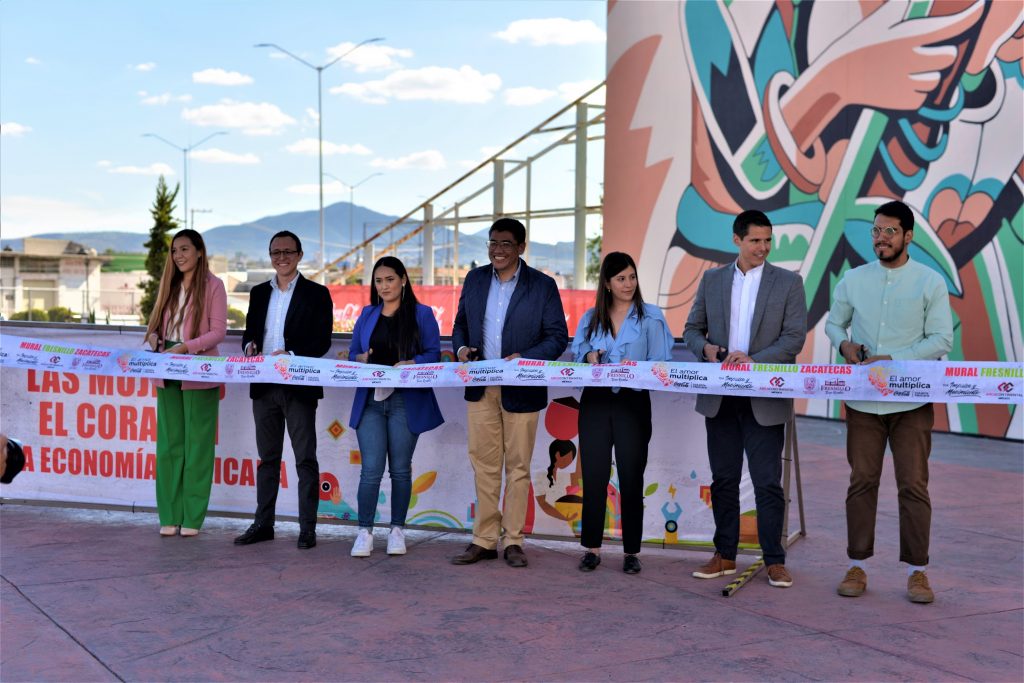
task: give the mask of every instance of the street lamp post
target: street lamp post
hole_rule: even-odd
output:
[[[328,173],[322,174],[328,177],[333,178],[349,189],[350,194],[349,221],[349,243],[350,249],[354,244],[354,192],[358,187],[375,177],[383,175],[383,172],[375,172],[364,178],[354,185]],[[365,231],[364,233],[364,242],[365,240]]]
[[[209,135],[197,142],[187,146],[181,146],[174,143],[159,135],[152,133],[145,133],[141,137],[151,137],[159,140],[183,153],[183,183],[184,197],[183,218],[182,222],[187,228],[189,215],[188,210],[189,187],[188,180],[189,154],[192,150],[214,137],[221,135],[227,135],[227,131],[219,131]]]
[[[317,66],[274,43],[260,43],[253,46],[259,48],[272,48],[292,58],[317,72],[318,103],[318,174],[319,196],[319,222],[320,254],[319,265],[322,284],[326,281],[325,262],[324,210],[323,193],[323,159],[322,146],[323,142],[322,127],[322,75],[323,71],[364,45],[385,40],[381,36],[362,41],[341,55],[323,65]]]

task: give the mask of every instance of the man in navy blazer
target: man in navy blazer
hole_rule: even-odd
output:
[[[800,275],[767,263],[772,244],[772,226],[766,214],[752,209],[739,214],[733,224],[733,240],[739,251],[736,261],[704,272],[684,329],[684,342],[700,361],[740,365],[753,363],[792,364],[805,343],[807,324],[805,292]],[[712,474],[711,504],[716,526],[714,540],[716,554],[692,575],[706,580],[735,573],[739,530],[739,491],[744,451],[755,495],[758,534],[770,585],[787,588],[793,581],[785,566],[785,549],[782,542],[785,503],[781,480],[785,425],[793,414],[793,400],[779,397],[748,397],[699,394],[695,410],[705,416],[709,460]]]
[[[315,530],[319,500],[319,467],[316,452],[317,440],[315,422],[318,402],[323,396],[322,387],[260,383],[252,383],[250,389],[260,463],[257,470],[257,508],[254,522],[246,532],[234,539],[235,544],[244,545],[273,539],[276,501],[278,496],[284,435],[286,425],[293,449],[298,480],[300,534],[297,545],[301,550],[316,546]],[[242,344],[245,355],[289,355],[321,357],[330,350],[333,324],[333,304],[328,288],[303,277],[297,270],[303,254],[299,238],[293,232],[281,231],[271,239],[269,252],[276,276],[252,289]]]
[[[517,219],[501,218],[490,227],[487,245],[490,264],[470,271],[463,284],[452,334],[453,345],[459,361],[529,358],[555,361],[567,348],[568,334],[563,307],[554,279],[527,265],[521,257],[526,247],[526,228]],[[496,559],[499,536],[504,528],[504,558],[511,567],[526,567],[528,562],[522,547],[530,484],[530,469],[539,413],[548,404],[546,387],[470,386],[465,389],[468,413],[468,454],[474,470],[477,500],[473,539],[466,551],[452,559],[452,564],[471,564],[483,559]],[[504,512],[499,505],[503,469],[505,474]]]

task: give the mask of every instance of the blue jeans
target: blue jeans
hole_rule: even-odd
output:
[[[405,412],[403,396],[397,390],[384,401],[374,401],[371,394],[356,430],[362,462],[357,496],[359,527],[372,528],[375,516],[384,466],[387,461],[392,486],[391,495],[391,526],[404,526],[412,491],[412,472],[411,463],[418,436],[409,430]]]

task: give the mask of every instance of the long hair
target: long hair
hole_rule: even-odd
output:
[[[164,325],[165,316],[170,324],[178,317],[183,318],[186,312],[190,312],[190,332],[197,335],[206,312],[204,309],[209,265],[204,241],[200,233],[191,229],[184,229],[176,232],[171,241],[172,251],[174,241],[180,238],[187,238],[198,253],[198,260],[190,285],[187,289],[183,309],[178,312],[179,294],[184,281],[184,276],[174,262],[169,250],[160,282],[157,300],[151,313],[147,329],[147,337],[152,333],[156,332],[162,343],[165,337],[166,329]]]
[[[421,351],[421,342],[416,315],[418,302],[414,294],[411,281],[408,277],[406,268],[401,260],[393,256],[383,256],[374,264],[371,276],[370,291],[370,303],[375,306],[382,303],[374,281],[377,270],[382,267],[393,269],[400,279],[404,277],[406,281],[401,293],[399,307],[395,319],[398,324],[399,338],[397,342],[400,360],[409,360]]]
[[[631,266],[636,271],[636,264],[631,256],[623,252],[610,252],[604,257],[600,270],[599,285],[596,296],[595,312],[587,328],[585,338],[590,340],[599,330],[610,335],[613,331],[610,310],[613,298],[609,288],[611,279]],[[637,317],[642,320],[644,316],[644,303],[638,281],[632,300]]]
[[[578,452],[575,443],[570,440],[555,439],[549,446],[549,455],[550,463],[547,469],[547,477],[549,484],[549,488],[554,485],[554,472],[556,465],[556,456],[563,453],[570,452],[574,460]]]

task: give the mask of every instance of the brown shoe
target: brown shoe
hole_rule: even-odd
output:
[[[509,545],[504,550],[504,559],[509,566],[519,568],[528,566],[527,558],[521,546],[517,545]]]
[[[736,565],[735,560],[726,560],[722,558],[720,554],[716,552],[711,559],[697,570],[692,572],[693,577],[704,579],[710,579],[719,577],[725,575],[730,575],[736,573]]]
[[[914,571],[908,578],[907,598],[914,603],[930,603],[934,601],[934,593],[930,587],[926,573],[921,571]]]
[[[862,568],[854,566],[849,568],[843,580],[837,587],[837,593],[842,596],[851,597],[859,597],[865,592],[867,581],[866,573]]]
[[[766,567],[770,586],[786,588],[791,586],[793,582],[792,577],[783,564],[773,564]]]
[[[498,558],[496,549],[487,549],[471,543],[464,552],[452,558],[451,563],[457,565],[466,565],[475,563],[481,560],[494,559]]]

